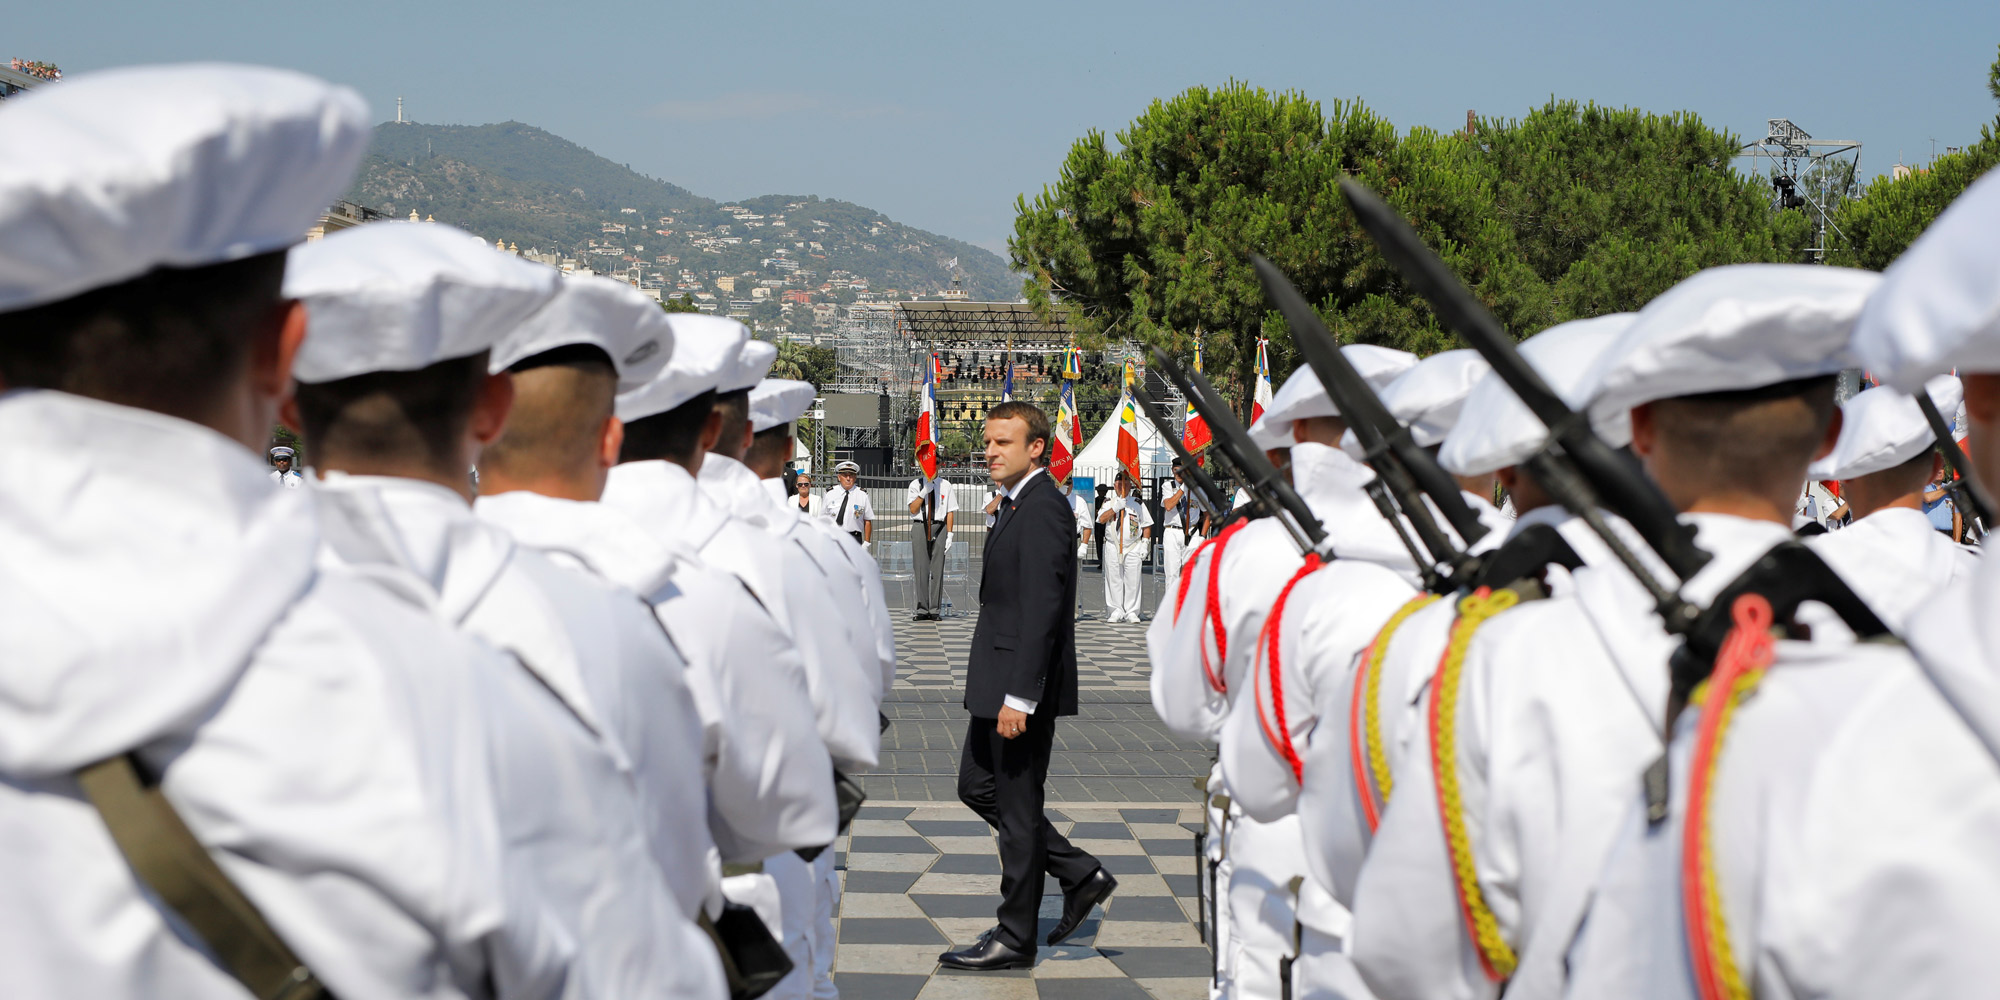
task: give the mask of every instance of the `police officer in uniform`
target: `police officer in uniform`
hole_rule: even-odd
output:
[[[824,510],[840,528],[865,546],[872,541],[872,504],[866,491],[858,487],[859,465],[851,461],[842,461],[836,465],[835,472],[839,485],[828,490],[824,495]]]

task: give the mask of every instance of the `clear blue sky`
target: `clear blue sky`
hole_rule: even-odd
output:
[[[1767,117],[1789,117],[1816,136],[1863,140],[1863,174],[1929,159],[1931,147],[1967,143],[1997,113],[1984,82],[2000,41],[2000,0],[1682,2],[1382,3],[989,2],[983,4],[770,2],[377,2],[72,2],[17,3],[0,22],[5,55],[54,61],[68,72],[146,62],[220,58],[297,67],[359,88],[381,119],[393,117],[398,94],[417,121],[472,124],[515,119],[546,128],[636,169],[721,199],[771,193],[814,194],[859,202],[911,224],[1005,252],[1016,196],[1054,181],[1070,143],[1093,127],[1114,134],[1154,99],[1233,78],[1326,100],[1359,97],[1400,126],[1461,127],[1467,109],[1515,117],[1552,96],[1698,113],[1707,123],[1757,138]]]

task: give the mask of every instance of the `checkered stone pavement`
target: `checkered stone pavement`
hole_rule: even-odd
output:
[[[1213,748],[1168,732],[1151,710],[1143,625],[1103,624],[1101,578],[1087,569],[1078,591],[1079,716],[1059,719],[1047,786],[1048,814],[1058,829],[1101,859],[1120,887],[1065,944],[1039,949],[1034,970],[970,974],[939,969],[935,961],[941,952],[972,942],[994,925],[1001,867],[992,830],[956,800],[956,774],[968,717],[962,706],[966,659],[976,613],[949,615],[941,622],[910,622],[907,604],[894,611],[899,657],[899,681],[883,708],[892,725],[884,735],[881,766],[861,779],[871,799],[838,847],[844,892],[837,919],[836,982],[845,1000],[1200,1000],[1206,996],[1212,961],[1204,941],[1205,915],[1199,912],[1194,837],[1200,818],[1196,777],[1209,773]],[[1046,886],[1041,918],[1044,935],[1061,915],[1062,896],[1052,879]],[[1160,582],[1149,578],[1147,611],[1156,603]]]
[[[1063,945],[1040,947],[1034,969],[972,974],[938,969],[935,959],[944,950],[971,943],[994,925],[1001,868],[991,829],[960,804],[913,803],[866,805],[843,844],[843,894],[837,918],[836,984],[845,1000],[944,1000],[961,997],[1043,1000],[1200,1000],[1206,996],[1212,957],[1201,936],[1207,915],[1198,912],[1193,830],[1199,828],[1199,807],[1177,804],[1108,807],[1098,804],[1053,804],[1047,812],[1059,831],[1097,856],[1120,883],[1113,895]],[[1039,933],[1045,935],[1060,917],[1063,896],[1053,879],[1046,882]]]

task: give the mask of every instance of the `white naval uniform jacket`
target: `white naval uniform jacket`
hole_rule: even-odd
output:
[[[752,863],[793,849],[827,845],[836,837],[837,807],[830,782],[832,763],[818,736],[803,667],[788,637],[740,580],[664,543],[653,529],[602,503],[570,501],[519,491],[479,498],[477,515],[504,527],[521,542],[574,561],[642,596],[688,660],[690,685],[704,728],[704,769],[707,777],[709,829],[724,863]],[[669,531],[680,522],[669,519],[659,523]]]
[[[1659,625],[1652,600],[1597,539],[1571,519],[1558,527],[1586,565],[1549,599],[1526,603],[1488,620],[1473,637],[1465,657],[1453,730],[1459,807],[1482,900],[1519,963],[1507,987],[1509,997],[1561,996],[1565,988],[1564,952],[1588,909],[1598,874],[1624,816],[1638,802],[1642,774],[1664,749],[1660,731],[1668,690],[1667,661],[1676,643]],[[1396,789],[1359,875],[1354,901],[1356,961],[1368,983],[1383,997],[1494,997],[1500,985],[1486,977],[1459,904],[1438,801],[1427,715],[1420,714]],[[1697,544],[1714,555],[1710,563],[1680,589],[1686,598],[1702,606],[1773,545],[1793,537],[1785,525],[1697,513],[1683,518],[1697,528]],[[1432,686],[1424,691],[1423,713],[1438,694]]]
[[[515,864],[509,873],[543,896],[577,947],[567,997],[722,996],[727,993],[719,959],[676,895],[697,893],[706,881],[699,870],[683,873],[675,888],[658,865],[632,762],[606,711],[610,699],[624,700],[668,650],[640,616],[619,614],[635,607],[625,594],[582,572],[560,566],[473,515],[469,502],[448,488],[419,480],[328,472],[312,490],[321,516],[323,562],[406,575],[433,594],[438,617],[506,654],[483,677],[488,689],[511,696],[487,709],[495,737],[501,829]]]
[[[1975,572],[1979,560],[1973,551],[1955,543],[1933,527],[1923,510],[1894,507],[1878,510],[1837,531],[1811,537],[1804,543],[1844,577],[1889,629],[1901,635],[1911,617],[1936,591],[1965,584]]]
[[[1263,619],[1281,589],[1303,562],[1301,552],[1283,525],[1272,517],[1246,524],[1228,541],[1216,576],[1221,623],[1226,629],[1228,648],[1217,669],[1212,627],[1203,623],[1214,544],[1208,545],[1183,568],[1185,601],[1178,616],[1170,614],[1178,595],[1170,592],[1148,631],[1149,654],[1154,665],[1153,702],[1163,721],[1182,735],[1215,740],[1246,672]],[[1336,448],[1302,441],[1291,448],[1294,486],[1327,531],[1337,556],[1394,568],[1413,584],[1419,578],[1407,551],[1364,491],[1374,472]],[[1227,691],[1217,691],[1208,674],[1215,673]],[[1204,650],[1210,661],[1204,670]]]
[[[2000,978],[2000,854],[2000,685],[1994,611],[2000,607],[2000,572],[1985,558],[1971,581],[1939,591],[1911,620],[1908,652],[1892,644],[1778,641],[1773,665],[1733,715],[1722,743],[1710,802],[1714,873],[1724,928],[1743,979],[1757,998],[1942,998],[1986,995]],[[1671,817],[1655,831],[1634,811],[1624,822],[1583,930],[1571,947],[1571,996],[1618,994],[1638,998],[1695,996],[1688,951],[1681,943],[1681,841],[1688,802],[1688,760],[1701,711],[1693,705],[1675,728]]]
[[[748,467],[725,455],[705,455],[697,481],[708,498],[737,522],[751,526],[776,544],[791,632],[801,651],[820,733],[837,767],[850,774],[871,770],[879,760],[879,668],[872,637],[864,633],[865,611],[861,604],[858,581],[840,580],[841,558],[817,533],[804,528],[795,513],[789,516]]]
[[[880,669],[880,692],[877,698],[878,705],[893,688],[896,666],[893,625],[888,614],[885,590],[878,565],[872,556],[847,533],[835,527],[829,519],[802,515],[799,522],[830,540],[858,583],[867,636],[871,636],[876,661]],[[781,478],[763,480],[767,491],[781,502],[790,500],[784,492]]]
[[[550,997],[561,991],[571,945],[533,893],[507,894],[487,714],[465,709],[489,698],[493,654],[440,626],[411,587],[315,565],[319,541],[307,491],[272,490],[264,465],[238,444],[191,422],[53,392],[14,391],[0,403],[0,663],[0,967],[10,997],[195,998],[241,995],[241,989],[141,887],[71,774],[116,753],[135,752],[195,836],[289,946],[341,997]]]

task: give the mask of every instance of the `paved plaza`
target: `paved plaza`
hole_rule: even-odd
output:
[[[1048,784],[1048,815],[1059,831],[1100,858],[1120,883],[1117,891],[1066,944],[1040,948],[1034,970],[963,974],[937,968],[937,954],[972,941],[994,924],[1001,868],[992,831],[956,799],[956,772],[968,716],[960,704],[974,613],[958,613],[940,622],[910,622],[906,607],[896,611],[900,674],[885,711],[893,723],[883,739],[883,766],[863,779],[871,799],[839,847],[844,889],[837,924],[836,981],[845,1000],[949,1000],[962,997],[1013,1000],[1194,1000],[1205,997],[1212,958],[1203,941],[1193,834],[1199,827],[1199,794],[1192,781],[1209,770],[1210,748],[1170,733],[1151,712],[1143,626],[1102,624],[1102,579],[1087,570],[1080,583],[1079,655],[1081,715],[1060,720]],[[1062,898],[1051,879],[1042,905],[1042,934],[1054,927]]]

